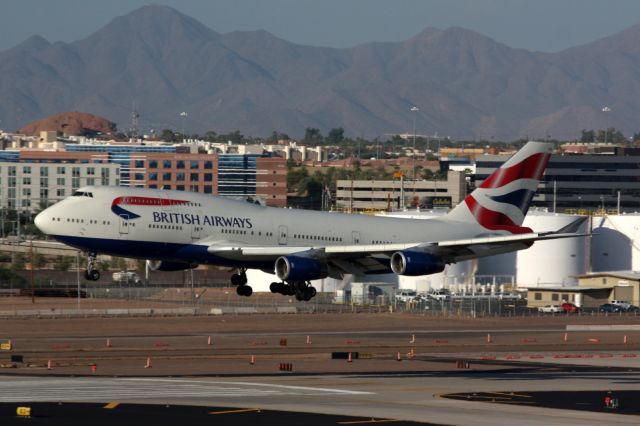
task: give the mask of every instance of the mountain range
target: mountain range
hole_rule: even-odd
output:
[[[309,126],[323,131],[342,126],[347,135],[371,137],[413,131],[414,121],[417,134],[437,134],[458,139],[574,138],[584,129],[615,127],[630,135],[640,129],[640,24],[606,38],[554,53],[535,52],[510,47],[475,32],[460,28],[428,29],[402,42],[374,42],[343,49],[306,46],[286,41],[262,30],[221,34],[168,6],[150,5],[116,18],[83,40],[51,43],[40,36],[33,36],[13,48],[0,52],[0,128],[16,129],[33,120],[65,111],[82,111],[105,116],[126,131],[130,126],[133,107],[139,112],[142,131],[172,128],[178,131],[227,133],[239,129],[244,135],[265,136],[276,130],[299,138]],[[409,111],[415,105],[420,111]]]

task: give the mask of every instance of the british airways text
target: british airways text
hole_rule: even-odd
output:
[[[157,223],[178,224],[183,224],[188,225],[193,224],[206,226],[225,227],[231,227],[247,229],[253,228],[253,224],[251,223],[251,219],[247,218],[216,216],[201,216],[193,214],[183,213],[153,212],[153,222]]]

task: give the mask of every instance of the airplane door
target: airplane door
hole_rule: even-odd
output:
[[[121,216],[120,214],[119,225],[119,232],[121,235],[128,234],[129,232],[129,219],[128,215],[124,214],[122,214]]]
[[[191,237],[193,241],[201,239],[202,237],[203,226],[201,224],[197,223],[193,223],[192,225],[191,232]],[[198,217],[202,217],[202,211],[198,211],[194,214]]]
[[[355,244],[359,244],[360,242],[360,233],[357,231],[352,231],[352,243]]]
[[[287,243],[287,232],[288,230],[286,226],[282,225],[278,227],[278,244],[281,245],[286,245]]]

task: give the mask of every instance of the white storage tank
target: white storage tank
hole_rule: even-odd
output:
[[[590,239],[578,237],[535,242],[532,247],[516,252],[516,282],[518,286],[525,287],[551,285],[555,286],[562,285],[577,285],[577,276],[588,272],[590,261]],[[528,227],[537,232],[555,231],[585,217],[581,216],[544,212],[531,212],[525,218],[523,226]],[[588,233],[590,220],[586,219],[577,232],[582,233]]]
[[[615,215],[597,216],[592,217],[592,229],[593,233],[591,255],[593,272],[633,270],[640,270],[640,213]]]

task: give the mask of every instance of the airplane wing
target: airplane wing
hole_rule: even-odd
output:
[[[392,254],[402,250],[420,251],[440,257],[446,263],[451,263],[509,252],[515,250],[527,248],[536,241],[588,236],[591,234],[579,234],[572,232],[562,232],[564,228],[555,232],[497,235],[467,239],[426,242],[383,244],[375,244],[316,246],[255,246],[226,241],[210,244],[207,249],[209,253],[230,259],[241,260],[274,260],[281,256],[295,256],[322,259],[335,268],[345,273],[365,274],[386,273],[390,272],[389,261]]]

